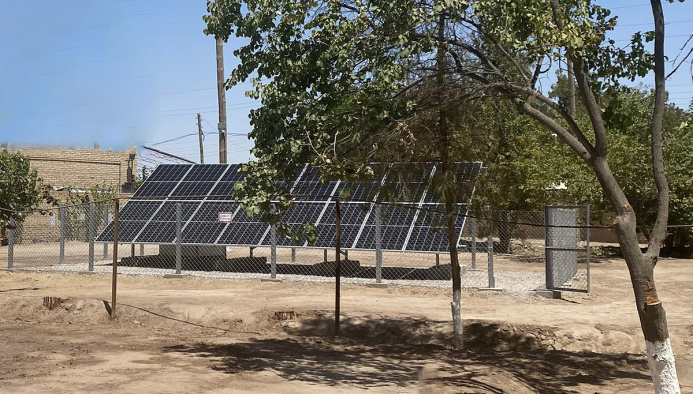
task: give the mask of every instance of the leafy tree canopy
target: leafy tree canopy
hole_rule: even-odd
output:
[[[7,149],[3,149],[0,154],[0,228],[9,227],[11,219],[20,224],[24,219],[25,215],[15,211],[26,211],[39,209],[42,201],[53,201],[38,175],[37,170],[30,168],[30,161],[28,157],[18,152],[12,153],[8,152]]]

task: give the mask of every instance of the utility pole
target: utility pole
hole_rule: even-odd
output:
[[[200,164],[204,164],[203,140],[203,133],[201,123],[201,117],[200,113],[197,113],[197,120],[198,128],[199,140],[200,160]]]
[[[219,133],[219,163],[227,163],[227,129],[226,106],[225,87],[224,70],[223,47],[223,40],[217,37],[216,42],[217,81],[218,95],[219,117],[218,129]]]

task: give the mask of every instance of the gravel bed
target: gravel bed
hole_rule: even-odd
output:
[[[501,271],[495,273],[496,288],[501,290],[503,295],[515,298],[525,298],[534,296],[532,290],[543,287],[545,277],[542,273],[516,272],[511,271],[505,272]],[[184,278],[250,280],[270,279],[270,275],[265,273],[247,273],[210,271],[183,271]],[[449,280],[382,280],[382,284],[392,287],[418,287],[444,289],[450,289],[451,284]],[[488,272],[484,270],[468,270],[462,277],[462,289],[476,289],[488,287]],[[49,272],[82,273],[87,272],[88,268],[87,264],[64,264],[58,265],[35,267],[19,267],[15,269]],[[156,268],[119,266],[118,273],[124,275],[161,276],[176,273],[172,270]],[[334,277],[301,275],[279,274],[275,277],[283,281],[293,283],[334,283]],[[349,278],[343,277],[341,283],[348,285],[361,285],[376,284],[375,279],[355,278]],[[112,270],[111,265],[101,264],[95,264],[93,272],[97,274],[111,274]]]

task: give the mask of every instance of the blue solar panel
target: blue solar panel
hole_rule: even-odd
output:
[[[301,168],[294,180],[279,181],[299,197],[280,220],[296,232],[303,222],[315,225],[317,240],[314,245],[307,245],[304,237],[299,245],[326,248],[334,247],[335,227],[335,210],[334,197],[341,196],[341,243],[343,248],[375,249],[375,216],[373,201],[380,201],[381,246],[383,250],[397,250],[443,252],[448,248],[444,214],[435,212],[442,209],[435,189],[436,177],[440,177],[440,168],[434,163],[384,165],[379,163],[371,163],[375,175],[369,180],[353,182],[328,181],[321,184],[319,170],[309,165]],[[250,218],[230,196],[236,183],[244,178],[238,164],[206,164],[202,165],[160,165],[121,209],[119,234],[121,242],[170,243],[175,242],[176,224],[176,204],[182,204],[182,242],[188,244],[244,245],[269,245],[268,225],[261,222],[259,216]],[[481,169],[481,163],[456,163],[452,168],[460,184],[470,186],[468,191],[460,187],[465,202],[471,195],[473,184]],[[455,226],[456,236],[460,235],[464,222],[465,206],[458,205]],[[109,243],[113,236],[113,226],[111,222],[96,240]],[[218,212],[233,212],[233,223],[218,223]],[[296,246],[291,239],[277,234],[277,244],[281,246]],[[405,203],[395,205],[384,203],[393,200]]]

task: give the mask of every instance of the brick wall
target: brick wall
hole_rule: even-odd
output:
[[[10,147],[10,151],[18,151],[30,158],[32,167],[37,169],[40,177],[54,188],[82,188],[87,189],[94,186],[116,187],[118,191],[126,191],[133,179],[136,171],[135,147],[122,151],[102,151],[96,148],[92,149],[86,148],[74,149],[47,147],[16,146]]]
[[[128,192],[136,171],[135,147],[122,151],[102,151],[97,148],[92,149],[88,148],[72,149],[56,147],[12,146],[8,150],[22,153],[30,158],[31,167],[36,169],[43,181],[51,186],[54,190],[51,194],[61,202],[65,202],[68,194],[66,190],[71,188],[87,190],[92,187],[97,186],[114,187],[119,193]],[[44,215],[37,213],[30,213],[24,220],[21,233],[21,243],[58,242],[60,235],[60,222],[57,208]]]

